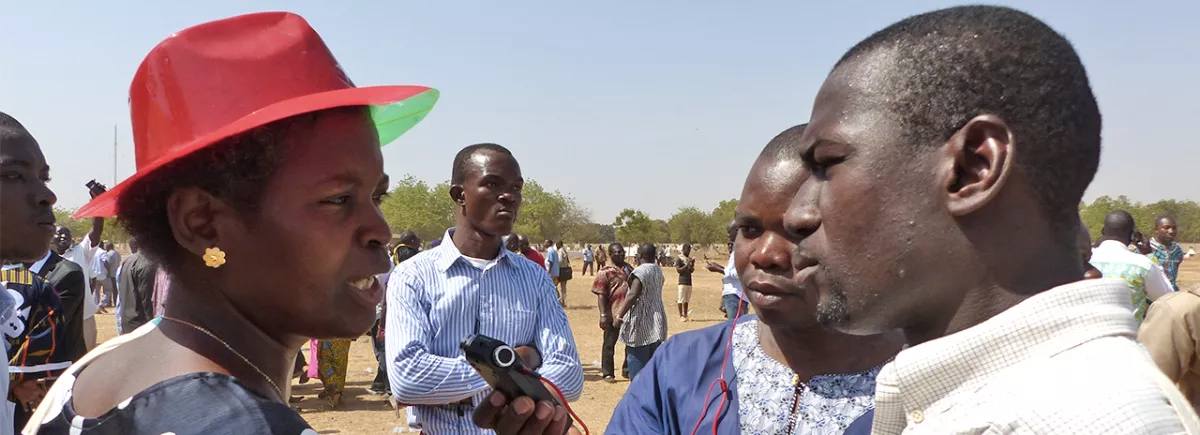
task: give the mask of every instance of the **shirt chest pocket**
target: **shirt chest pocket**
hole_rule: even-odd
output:
[[[491,317],[491,319],[481,318],[480,332],[489,336],[500,339],[513,346],[529,345],[536,342],[536,332],[539,321],[537,312],[529,301],[513,300],[506,300],[507,298],[500,298],[491,309],[481,313],[481,317]]]

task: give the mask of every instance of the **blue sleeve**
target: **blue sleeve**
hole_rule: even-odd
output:
[[[655,353],[649,363],[632,383],[615,409],[606,433],[619,434],[651,434],[672,435],[691,434],[699,421],[700,433],[712,433],[715,424],[717,433],[740,433],[740,427],[737,415],[736,388],[731,362],[725,361],[723,352],[731,323],[727,322],[712,327],[681,333],[669,338]],[[724,395],[717,383],[724,365],[729,389]]]
[[[679,431],[668,431],[664,424],[664,420],[673,420],[675,409],[671,407],[664,407],[660,402],[660,393],[663,388],[661,376],[660,363],[673,343],[669,338],[659,349],[649,363],[633,381],[616,407],[605,433],[612,434],[639,434],[678,435]]]
[[[874,410],[871,409],[850,424],[844,433],[846,435],[870,435],[872,427]]]

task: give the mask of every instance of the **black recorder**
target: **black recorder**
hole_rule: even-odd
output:
[[[559,406],[563,405],[545,386],[538,375],[527,367],[512,347],[501,341],[482,335],[473,335],[466,338],[460,345],[467,360],[492,388],[501,392],[510,400],[526,395],[536,402],[546,401]],[[570,428],[573,423],[568,415],[566,428]]]

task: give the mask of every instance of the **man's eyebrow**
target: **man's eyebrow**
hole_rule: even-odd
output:
[[[0,165],[8,166],[29,167],[33,166],[31,162],[17,158],[0,158]]]

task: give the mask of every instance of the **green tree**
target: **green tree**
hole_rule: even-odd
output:
[[[576,232],[590,221],[590,212],[578,204],[573,198],[558,191],[547,191],[535,181],[530,180],[525,183],[522,193],[522,205],[514,231],[525,234],[533,241],[549,239],[556,240],[581,241]]]
[[[71,216],[77,209],[55,208],[54,212],[56,220],[56,225],[64,226],[70,229],[74,238],[78,239],[83,237],[92,229],[92,218],[74,219]],[[114,243],[123,244],[127,243],[130,237],[128,233],[118,220],[114,218],[106,218],[102,239],[110,241]]]
[[[633,209],[624,209],[615,219],[613,224],[616,240],[625,244],[632,244],[651,243],[655,242],[656,230],[654,221],[642,211]]]
[[[1170,216],[1176,219],[1178,227],[1177,240],[1183,242],[1195,242],[1200,241],[1200,205],[1193,201],[1162,200],[1154,203],[1146,204],[1130,201],[1126,196],[1120,195],[1115,198],[1104,196],[1099,197],[1090,204],[1080,203],[1080,217],[1094,239],[1099,238],[1105,216],[1113,210],[1125,210],[1133,216],[1138,230],[1149,236],[1153,235],[1156,218],[1160,216]]]
[[[608,244],[616,241],[615,231],[612,225],[608,225],[588,222],[578,226],[568,237],[569,240],[585,243],[591,243]]]
[[[736,207],[739,204],[739,200],[735,198],[721,201],[715,209],[710,213],[714,224],[718,225],[720,234],[724,234],[728,223],[734,219]]]
[[[724,226],[719,230],[713,226],[714,220],[710,215],[695,207],[682,207],[668,220],[669,234],[669,240],[673,243],[689,243],[705,245],[715,243],[724,240]]]
[[[442,236],[444,231],[455,224],[455,205],[449,196],[449,183],[444,183],[431,187],[423,181],[417,179],[407,174],[389,193],[381,205],[385,219],[396,233],[411,230],[426,241]]]

